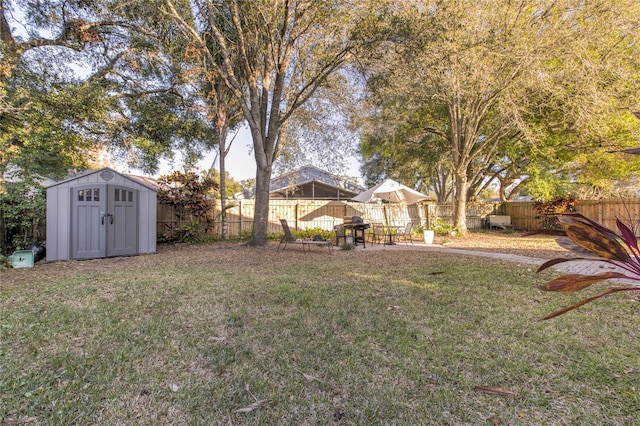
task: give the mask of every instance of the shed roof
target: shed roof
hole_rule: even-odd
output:
[[[160,182],[152,178],[134,175],[120,173],[108,167],[97,170],[85,170],[71,174],[64,179],[44,186],[47,188],[52,187],[72,181],[80,178],[107,171],[121,176],[156,192],[163,186]]]

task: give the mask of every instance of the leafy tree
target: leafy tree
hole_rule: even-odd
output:
[[[338,175],[343,171],[348,161],[358,154],[354,142],[358,137],[351,129],[351,125],[349,121],[349,112],[358,109],[358,99],[353,93],[355,84],[352,80],[352,74],[347,70],[342,70],[329,76],[325,84],[317,89],[313,97],[301,106],[290,118],[281,137],[281,152],[274,165],[274,172],[284,174],[304,166],[312,164]]]
[[[206,65],[223,81],[237,100],[252,134],[254,152],[257,164],[256,181],[256,201],[253,229],[249,245],[265,245],[267,240],[269,185],[274,163],[282,149],[282,138],[287,122],[296,111],[309,100],[330,75],[343,66],[354,46],[349,33],[361,10],[357,2],[319,2],[307,0],[257,0],[253,1],[227,0],[216,2],[196,2],[186,5],[167,0],[165,9],[182,31],[200,50],[206,59]],[[209,32],[201,31],[206,26]]]
[[[174,149],[182,150],[194,160],[211,139],[183,78],[185,67],[172,59],[166,48],[161,54],[159,40],[171,40],[170,33],[151,34],[139,16],[161,20],[156,10],[132,2],[86,1],[81,0],[38,2],[2,0],[0,4],[0,100],[0,177],[9,172],[23,176],[62,176],[70,169],[85,168],[97,153],[108,148],[137,167],[154,172],[161,157],[172,157]]]
[[[72,79],[74,73],[70,66],[92,47],[107,38],[111,24],[96,24],[89,21],[94,11],[94,4],[83,5],[78,2],[50,2],[43,4],[2,0],[0,4],[0,120],[0,186],[4,176],[9,172],[17,177],[26,178],[33,175],[62,175],[68,168],[84,165],[86,158],[83,154],[94,146],[94,142],[84,136],[90,123],[103,118],[104,110],[99,100],[104,98],[104,89],[97,86],[81,86]],[[17,22],[10,18],[23,12],[24,22]],[[20,23],[26,27],[26,34],[16,34]]]
[[[3,254],[8,254],[17,249],[23,249],[31,243],[37,243],[44,238],[38,234],[38,228],[45,214],[46,206],[46,198],[43,188],[35,182],[22,181],[8,185],[5,192],[0,192],[0,208],[2,215],[3,227],[0,232],[3,238],[0,242]]]
[[[240,186],[240,190],[248,190],[254,187],[255,187],[255,179],[244,179],[239,182]]]
[[[242,183],[236,181],[230,176],[229,172],[226,172],[224,180],[227,190],[229,194],[234,194],[239,192],[244,189]],[[210,179],[220,188],[222,187],[220,180],[220,173],[213,168],[202,172],[202,175]],[[221,189],[217,194],[213,194],[216,198],[220,197],[221,198],[223,197]]]
[[[205,43],[209,55],[206,59],[198,45],[193,45],[187,36],[185,43],[190,44],[189,49],[191,55],[196,61],[190,76],[199,92],[202,103],[206,106],[207,120],[211,121],[215,130],[215,139],[217,143],[217,159],[219,159],[219,175],[218,180],[221,204],[222,239],[228,239],[227,215],[227,186],[228,174],[226,170],[226,158],[230,150],[235,137],[229,138],[230,131],[237,130],[244,120],[238,101],[214,68],[207,66],[207,59],[215,60],[219,67],[223,66],[224,58],[214,38],[206,38]],[[231,64],[231,68],[240,76],[242,72],[239,64]],[[218,19],[217,24],[224,28],[227,22],[219,16],[211,19]],[[208,22],[203,20],[204,33],[209,33]]]
[[[110,147],[134,166],[150,172],[156,172],[160,158],[172,158],[175,151],[181,152],[187,168],[194,166],[204,152],[211,150],[217,145],[216,133],[206,99],[211,93],[209,81],[199,75],[200,64],[190,45],[181,37],[169,18],[158,9],[158,4],[153,2],[129,2],[123,1],[110,5],[109,11],[122,22],[120,29],[123,50],[109,58],[110,67],[102,73],[100,82],[108,87],[112,98],[109,107],[110,115],[104,132],[111,142]]]
[[[482,181],[489,176],[502,179],[506,185],[515,185],[517,172],[526,179],[528,167],[550,172],[565,164],[556,160],[595,145],[610,149],[616,128],[622,129],[628,105],[637,105],[637,81],[638,59],[637,3],[608,1],[576,4],[568,0],[542,4],[532,1],[498,3],[484,0],[471,1],[433,1],[429,8],[420,8],[409,2],[397,7],[380,26],[380,32],[393,35],[381,47],[379,56],[363,67],[371,76],[367,86],[373,119],[393,117],[388,127],[402,127],[416,111],[422,111],[419,128],[445,143],[447,147],[447,159],[455,185],[455,223],[461,233],[466,231],[465,205],[468,197],[482,187]],[[439,143],[426,146],[422,158],[438,155]]]
[[[532,196],[534,199],[543,201],[557,198],[561,198],[566,195],[571,194],[575,188],[573,186],[566,176],[559,174],[542,172],[537,170],[530,171],[530,172],[524,194]]]
[[[398,180],[420,191],[425,192],[433,191],[438,201],[443,202],[450,200],[452,195],[450,166],[446,160],[447,156],[446,147],[441,140],[425,130],[424,118],[419,112],[407,118],[407,123],[398,123],[397,127],[389,129],[378,129],[371,133],[365,133],[361,143],[360,149],[365,161],[362,171],[369,187],[387,177]],[[432,153],[427,156],[423,154],[428,150]]]
[[[228,137],[229,129],[236,127],[240,124],[241,114],[237,102],[221,79],[217,79],[212,86],[213,99],[216,99],[210,105],[215,112],[215,126],[220,170],[218,180],[220,191],[221,206],[222,238],[228,240],[227,211],[227,191],[234,193],[235,187],[228,180],[230,179],[226,170],[226,158],[229,153],[233,140],[227,141]]]

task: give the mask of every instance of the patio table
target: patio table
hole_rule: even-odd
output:
[[[387,237],[388,235],[388,242],[387,242],[385,237],[385,240],[384,245],[396,245],[396,244],[393,240],[393,236],[396,235],[399,230],[403,229],[403,227],[399,226],[388,226],[386,227],[385,228],[385,233]]]

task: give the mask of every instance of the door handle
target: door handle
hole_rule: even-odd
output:
[[[104,225],[105,221],[105,217],[108,217],[109,219],[109,224],[113,224],[114,222],[114,218],[113,214],[107,213],[103,213],[101,217],[101,224]]]

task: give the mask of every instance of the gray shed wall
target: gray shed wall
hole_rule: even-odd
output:
[[[156,245],[157,195],[155,191],[119,173],[109,169],[103,169],[61,182],[47,188],[46,226],[46,261],[67,260],[71,258],[71,188],[87,184],[103,184],[124,186],[138,191],[138,254],[156,253]],[[106,182],[100,175],[103,170],[110,170],[115,176]]]

